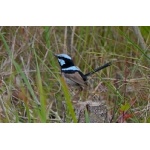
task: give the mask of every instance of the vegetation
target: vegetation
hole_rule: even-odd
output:
[[[150,72],[150,51],[149,47],[150,39],[150,27],[0,27],[0,122],[77,122],[77,121],[71,100],[71,96],[64,82],[60,77],[60,69],[57,60],[53,54],[67,53],[72,57],[76,65],[77,65],[85,74],[111,60],[112,64],[113,65],[93,75],[90,83],[91,91],[90,89],[91,96],[95,97],[106,102],[110,116],[110,122],[150,122]],[[86,112],[86,122],[89,122],[87,110]],[[68,117],[64,121],[63,119],[66,113]],[[67,104],[67,109],[63,109],[66,107],[64,103]]]

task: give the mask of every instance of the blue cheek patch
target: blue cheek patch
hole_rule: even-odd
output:
[[[58,59],[59,62],[62,67],[65,63],[65,61],[61,59]]]

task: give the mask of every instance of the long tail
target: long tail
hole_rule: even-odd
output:
[[[111,65],[111,62],[109,62],[100,67],[95,69],[95,70],[90,72],[84,75],[87,77],[105,68]]]

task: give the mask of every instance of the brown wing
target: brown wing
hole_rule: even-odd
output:
[[[76,72],[72,74],[66,74],[65,72],[64,76],[69,79],[78,84],[84,87],[86,86],[86,83],[82,78],[78,72]]]

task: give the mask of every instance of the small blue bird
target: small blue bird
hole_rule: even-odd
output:
[[[69,55],[65,54],[53,54],[58,58],[58,62],[61,68],[61,73],[64,78],[66,82],[69,86],[77,86],[81,88],[82,89],[86,87],[87,85],[88,76],[90,76],[95,73],[111,65],[111,62],[109,62],[98,68],[86,74],[83,74],[80,69],[76,66],[74,64],[72,59]]]

